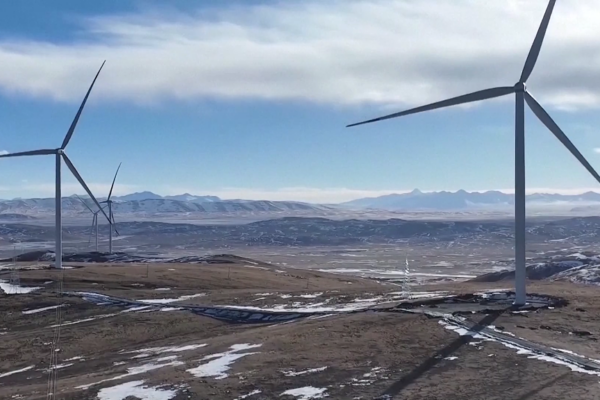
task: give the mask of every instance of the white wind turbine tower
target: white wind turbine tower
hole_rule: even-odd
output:
[[[106,203],[108,206],[108,213],[110,226],[109,231],[109,253],[112,254],[112,230],[114,229],[118,236],[119,235],[117,230],[113,227],[115,223],[114,215],[112,209],[112,205],[113,201],[111,199],[112,194],[116,179],[120,169],[122,163],[120,163],[116,171],[108,196],[106,200],[100,203]]]
[[[56,149],[44,149],[5,154],[0,156],[1,158],[27,156],[54,155],[56,163],[55,198],[55,215],[56,219],[55,234],[55,267],[61,269],[62,267],[62,222],[61,167],[61,158],[69,169],[85,190],[89,196],[108,220],[110,221],[108,217],[75,167],[66,154],[65,149],[71,139],[84,107],[92,89],[104,65],[104,61],[91,84],[60,147]]]
[[[526,83],[533,70],[542,46],[543,41],[556,0],[550,0],[539,28],[528,55],[521,75],[517,83],[513,86],[496,87],[467,94],[377,118],[349,125],[348,127],[389,119],[441,108],[514,94],[516,99],[515,118],[515,293],[515,305],[522,305],[526,303],[526,269],[525,238],[526,234],[525,223],[526,219],[525,164],[525,126],[524,122],[525,102],[536,116],[579,161],[593,176],[600,183],[600,177],[594,169],[550,116],[526,88]]]
[[[408,250],[406,250],[405,260],[404,277],[403,283],[402,285],[402,289],[404,297],[410,300],[411,299],[411,295],[410,290],[411,292],[410,283],[410,269],[408,259]]]

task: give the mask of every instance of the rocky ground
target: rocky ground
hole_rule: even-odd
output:
[[[494,289],[511,288],[511,282],[446,284],[413,289],[414,300],[408,302],[400,287],[390,283],[306,270],[298,270],[233,257],[214,264],[105,264],[72,263],[63,271],[42,269],[39,263],[18,263],[19,276],[6,267],[0,277],[0,297],[0,399],[47,399],[49,381],[56,381],[55,399],[176,399],[392,399],[538,399],[596,399],[600,370],[594,359],[599,359],[600,312],[595,288],[568,282],[534,282],[529,291],[564,298],[569,304],[525,310],[489,310],[486,304],[452,316],[453,307],[465,309],[459,301],[434,305],[427,299]],[[264,319],[271,315],[279,315],[280,321]],[[28,293],[26,287],[40,288]],[[228,309],[227,314],[214,311]]]

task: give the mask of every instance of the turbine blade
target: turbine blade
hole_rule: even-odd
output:
[[[361,122],[348,125],[346,127],[350,127],[379,121],[418,113],[462,104],[484,100],[507,95],[515,92],[515,88],[511,86],[512,87],[498,87],[479,91],[459,96],[449,99],[437,102],[400,112],[377,118],[368,120]]]
[[[84,205],[91,213],[95,213],[94,212],[87,204],[82,198],[77,195],[76,196]]]
[[[114,225],[116,224],[115,217],[114,219],[114,214],[111,208],[111,211],[110,216],[112,220],[112,224],[111,224],[117,236],[121,236],[120,235],[118,231]]]
[[[97,73],[88,90],[69,129],[61,146],[61,149],[65,149],[71,139],[84,107],[87,101],[93,87],[106,61],[104,61],[101,66]]]
[[[110,223],[110,220],[89,188],[68,157],[65,153],[62,153],[62,157],[66,164],[69,169],[85,190],[92,200]]]
[[[600,184],[600,176],[594,169],[560,128],[550,116],[531,94],[525,91],[525,99],[530,108],[537,117],[578,160]]]
[[[520,82],[526,83],[534,68],[539,55],[550,20],[556,0],[550,0],[547,7],[544,15],[528,55],[520,78]]]
[[[110,200],[114,186],[118,173],[120,169],[120,167],[122,163],[120,163],[117,169],[111,186],[107,200]]]
[[[54,149],[41,149],[43,150],[38,150],[28,151],[13,153],[4,154],[0,155],[0,158],[24,156],[49,155],[56,154],[56,150]]]

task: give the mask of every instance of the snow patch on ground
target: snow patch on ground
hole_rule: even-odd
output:
[[[339,268],[335,268],[333,269],[320,269],[317,271],[322,272],[340,274],[354,275],[364,277],[389,276],[395,275],[404,276],[406,271],[400,270],[365,269]],[[477,277],[474,275],[453,274],[431,273],[420,273],[411,271],[409,276],[436,277],[462,279],[471,279]]]
[[[383,295],[369,298],[357,298],[353,299],[348,302],[342,302],[335,304],[329,304],[332,299],[326,299],[320,302],[311,304],[299,302],[294,302],[290,304],[279,304],[268,307],[263,307],[239,305],[223,305],[217,306],[232,309],[236,309],[254,311],[279,312],[290,312],[290,311],[302,313],[329,312],[345,312],[361,310],[384,303],[401,300],[427,298],[442,297],[448,297],[446,292],[438,291],[440,292],[413,292],[409,294],[401,292],[394,292],[384,293]],[[295,297],[314,298],[318,296],[322,296],[323,292],[306,295],[300,295]],[[280,297],[286,299],[292,297],[292,295],[281,295]]]
[[[462,336],[470,336],[475,339],[479,339],[483,341],[497,342],[505,346],[505,347],[517,350],[517,354],[522,355],[526,355],[531,359],[535,359],[565,366],[575,372],[585,373],[586,374],[600,376],[600,371],[588,370],[571,362],[561,359],[557,357],[544,354],[538,354],[531,350],[508,341],[499,340],[494,337],[489,336],[484,333],[477,333],[451,323],[447,321],[439,321],[440,325],[444,326],[446,329],[454,331]]]
[[[29,366],[24,368],[0,374],[0,378],[23,372],[30,370],[34,368],[34,366]]]
[[[278,312],[290,312],[290,311],[302,313],[329,312],[337,312],[361,310],[367,308],[376,304],[376,303],[348,304],[340,304],[327,307],[322,306],[327,303],[324,302],[312,304],[296,303],[289,304],[276,305],[272,307],[236,306],[238,305],[223,305],[218,307],[223,307],[225,308],[255,311]]]
[[[441,261],[433,264],[429,264],[425,266],[432,267],[454,267],[454,264],[445,261]]]
[[[303,294],[298,296],[298,297],[305,298],[315,298],[320,296],[323,295],[323,292],[316,292],[318,293],[307,294]]]
[[[567,256],[569,257],[573,257],[577,259],[578,260],[586,260],[590,258],[581,253],[577,252],[578,253],[574,253]]]
[[[132,375],[136,375],[169,366],[177,366],[185,364],[179,361],[172,361],[165,363],[160,363],[158,364],[153,362],[133,367],[127,368],[127,373],[123,374],[110,378],[98,381],[90,384],[82,385],[75,387],[77,389],[82,389],[84,390],[96,385],[106,382],[117,380],[128,377]]]
[[[206,293],[200,293],[198,294],[181,296],[177,298],[163,299],[150,299],[140,300],[137,302],[148,304],[167,304],[179,301],[189,300],[194,298],[206,296]]]
[[[447,297],[445,298],[454,297],[448,295],[448,292],[444,291],[423,292],[417,291],[411,291],[409,292],[392,292],[386,293],[382,296],[377,299],[380,301],[384,300],[386,301],[409,300],[423,299],[426,298]],[[359,301],[358,299],[354,301]]]
[[[25,287],[17,285],[12,284],[5,280],[0,280],[0,290],[2,290],[5,294],[9,295],[16,294],[25,294],[41,289],[41,287]]]
[[[575,283],[585,284],[600,285],[600,265],[586,265],[578,267],[572,268],[557,274],[552,277],[552,280],[566,280]]]
[[[382,375],[386,370],[381,367],[375,367],[369,372],[364,374],[359,378],[352,378],[350,384],[353,386],[368,386],[380,379],[388,379],[387,377]]]
[[[22,311],[22,314],[33,314],[56,309],[61,307],[63,306],[62,304],[60,305],[52,306],[35,309],[30,310],[26,310]]]
[[[230,365],[238,359],[249,355],[256,354],[255,352],[251,352],[239,353],[242,351],[260,347],[263,345],[261,344],[237,344],[230,347],[230,350],[225,352],[209,355],[202,358],[201,361],[210,361],[195,368],[186,370],[196,377],[213,377],[216,379],[225,379],[228,375],[226,372],[230,369]]]
[[[58,364],[52,367],[52,369],[61,369],[66,368],[73,365],[75,363],[66,363],[62,364]]]
[[[323,388],[317,388],[309,386],[299,388],[287,390],[279,395],[281,396],[292,396],[299,400],[305,400],[318,399],[328,397],[326,393],[327,389]]]
[[[253,390],[253,391],[247,394],[239,396],[234,400],[243,400],[258,394],[263,393],[259,390]]]
[[[118,313],[112,313],[110,314],[105,314],[87,318],[79,320],[71,321],[64,322],[60,324],[51,325],[50,328],[54,328],[60,326],[62,327],[92,321],[99,319],[102,319],[118,315]]]
[[[63,360],[65,361],[71,361],[84,360],[86,359],[82,356],[77,356],[67,359]]]
[[[499,329],[495,326],[493,325],[489,325],[488,328],[498,333],[499,333],[507,335],[514,337],[516,337],[516,335],[510,332],[503,330]]]
[[[190,351],[207,346],[207,344],[191,344],[193,345],[178,346],[174,346],[156,347],[140,349],[126,352],[126,353],[130,354],[134,353],[143,354],[155,355],[163,353],[170,353]]]
[[[133,312],[145,310],[146,310],[152,307],[150,306],[136,306],[125,309],[121,313]]]
[[[133,381],[107,388],[102,389],[98,392],[97,397],[100,400],[122,400],[131,397],[138,398],[144,400],[168,400],[173,398],[177,394],[177,390],[173,390],[161,389],[153,387],[145,386],[143,381]]]
[[[285,370],[281,371],[283,375],[287,376],[288,377],[297,376],[319,372],[323,371],[327,369],[326,365],[325,367],[314,368],[301,371]]]

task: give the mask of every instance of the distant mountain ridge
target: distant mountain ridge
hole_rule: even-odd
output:
[[[370,198],[362,198],[343,203],[345,207],[380,209],[397,211],[404,210],[437,210],[442,211],[497,207],[506,207],[514,205],[514,195],[498,191],[476,192],[468,192],[464,190],[459,190],[455,192],[442,191],[438,192],[423,192],[416,189],[411,192],[402,194],[393,194]],[[527,203],[535,205],[557,205],[562,204],[576,206],[600,204],[600,193],[592,192],[588,192],[577,195],[569,195],[538,193],[527,195]]]
[[[113,210],[118,213],[151,214],[178,213],[220,213],[311,212],[321,215],[325,212],[341,212],[351,210],[383,210],[395,212],[430,211],[445,211],[510,210],[514,204],[514,195],[497,191],[477,192],[457,191],[423,192],[416,189],[409,193],[393,194],[369,198],[362,198],[339,204],[316,204],[297,201],[281,201],[230,199],[225,200],[213,195],[195,195],[187,193],[176,195],[162,196],[149,191],[138,192],[120,196],[114,196]],[[600,211],[600,193],[587,192],[582,194],[572,195],[537,193],[527,196],[528,207],[559,207],[563,211],[584,212],[594,214]],[[54,198],[39,198],[27,199],[19,198],[11,200],[0,200],[0,214],[10,214],[33,215],[54,212]],[[85,208],[75,196],[62,198],[64,213],[86,212]],[[91,205],[91,201],[85,196],[81,196]],[[103,201],[103,197],[97,199]]]
[[[161,196],[151,192],[140,192],[121,196],[114,196],[113,211],[118,214],[157,215],[166,214],[188,214],[192,213],[213,214],[239,214],[270,213],[314,213],[318,215],[331,211],[333,207],[309,204],[301,202],[285,201],[228,200],[222,200],[216,196],[197,196],[186,193],[181,195],[169,196]],[[0,200],[0,215],[18,215],[23,219],[33,215],[54,213],[55,207],[55,198],[35,198],[26,199]],[[90,213],[76,196],[62,197],[63,213],[66,214]],[[92,209],[96,208],[88,197],[81,196]],[[98,198],[100,202],[104,198]]]
[[[154,200],[158,200],[162,199],[171,200],[199,203],[210,202],[215,202],[222,201],[219,197],[215,196],[207,195],[201,196],[193,195],[186,193],[180,195],[166,196],[162,196],[149,191],[144,191],[142,192],[137,192],[121,196],[114,196],[112,200],[119,201],[131,201]]]

